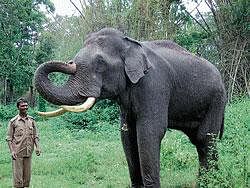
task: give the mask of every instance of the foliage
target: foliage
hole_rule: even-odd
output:
[[[56,47],[55,40],[52,36],[52,33],[44,32],[39,36],[37,46],[36,44],[35,61],[39,64],[40,64],[50,60],[54,57],[54,51]]]
[[[45,26],[46,33],[51,36],[51,37],[55,43],[53,44],[56,46],[56,50],[54,52],[55,57],[57,60],[66,61],[71,60],[81,47],[83,42],[83,38],[86,34],[82,28],[85,26],[80,23],[81,19],[78,17],[73,16],[71,17],[56,16],[54,22],[52,21]],[[52,59],[48,59],[46,61],[50,60]]]
[[[40,35],[39,40],[39,41],[36,47],[35,60],[38,65],[45,62],[50,60],[54,57],[55,41],[53,37],[52,38],[51,33],[44,32]],[[46,103],[45,99],[43,99],[41,95],[38,95],[38,110],[42,112],[45,112],[46,110]]]
[[[139,40],[172,39],[174,40],[194,53],[210,60],[219,68],[223,75],[229,99],[236,95],[250,93],[249,86],[249,69],[247,56],[247,52],[249,47],[247,35],[249,31],[249,25],[248,21],[249,13],[249,2],[246,0],[213,1],[209,0],[205,0],[210,10],[208,13],[199,13],[195,16],[188,12],[182,0],[169,0],[165,1],[153,0],[148,0],[144,1],[140,0],[133,1],[129,0],[80,0],[82,7],[76,7],[73,1],[69,1],[77,8],[80,16],[56,16],[51,20],[47,19],[39,8],[42,4],[48,12],[53,15],[54,7],[50,0],[37,0],[33,1],[29,0],[0,0],[0,47],[0,93],[1,103],[5,103],[10,102],[17,97],[24,94],[32,83],[32,78],[37,65],[44,62],[55,58],[59,60],[66,61],[74,57],[83,44],[84,38],[89,32],[96,31],[104,27],[113,27],[119,29],[129,36]],[[67,77],[60,75],[52,75],[51,78],[57,84],[62,84]]]
[[[250,5],[249,1],[245,0],[230,0],[226,1],[222,0],[213,1],[209,0],[205,0],[205,1],[211,11],[207,15],[199,14],[198,18],[194,18],[194,19],[204,31],[208,33],[210,40],[210,45],[208,46],[213,46],[218,57],[217,66],[221,72],[224,79],[225,84],[228,95],[228,99],[231,100],[234,95],[250,94],[249,81],[250,77],[249,73],[250,67],[248,62],[248,58],[247,54],[249,49],[249,42],[248,38],[249,28],[249,15]]]
[[[14,105],[7,105],[3,106],[5,105],[0,105],[0,120],[4,121],[9,120],[15,116],[18,112],[16,106]]]
[[[28,88],[31,84],[33,74],[35,67],[33,59],[34,55],[34,46],[37,40],[38,32],[42,29],[42,25],[45,20],[45,15],[39,11],[39,5],[43,4],[49,9],[54,10],[53,4],[48,0],[1,0],[0,3],[0,47],[0,82],[3,80],[9,80],[10,93],[5,93],[5,95],[9,94],[10,95],[17,94],[20,96],[23,92],[28,90]]]
[[[187,22],[187,26],[185,29],[178,31],[175,37],[175,41],[182,46],[188,50],[198,55],[205,55],[203,54],[199,54],[201,53],[200,51],[202,47],[208,38],[208,37],[207,33],[202,30],[198,27],[192,24],[188,23]]]
[[[38,95],[38,111],[42,112],[46,112],[46,103],[45,99],[43,99],[41,95]]]
[[[156,0],[149,0],[145,1],[139,0],[135,1],[125,0],[115,0],[111,1],[103,0],[98,1],[82,0],[82,7],[78,7],[80,16],[65,17],[59,16],[54,17],[55,20],[46,26],[47,31],[50,32],[57,42],[58,47],[56,51],[55,57],[64,61],[74,57],[74,56],[81,47],[85,37],[88,33],[100,30],[105,27],[113,27],[120,30],[129,36],[139,40],[166,39],[166,38],[171,39],[175,34],[176,30],[184,24],[188,19],[184,11],[185,7],[179,0],[160,1]]]
[[[239,95],[247,92],[250,94],[249,82],[250,78],[250,69],[248,55],[247,55],[249,48],[249,41],[248,37],[249,29],[250,3],[246,0],[232,0],[225,4],[219,1],[218,4],[218,8],[217,12],[215,16],[215,20],[221,20],[219,21],[215,21],[216,25],[216,30],[220,38],[220,41],[216,41],[219,47],[219,51],[221,58],[221,64],[220,68],[223,74],[225,81],[226,86],[228,93],[228,98],[231,100],[234,94]]]
[[[119,111],[118,106],[116,105],[112,102],[108,100],[104,100],[99,102],[90,110],[84,113],[67,113],[67,114],[63,116],[64,121],[68,122],[69,123],[67,127],[71,130],[74,129],[78,130],[81,129],[87,129],[95,131],[98,131],[100,128],[100,124],[104,124],[105,123],[113,125],[118,123]]]

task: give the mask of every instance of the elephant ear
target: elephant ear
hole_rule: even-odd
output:
[[[136,41],[136,40],[125,37],[124,39],[128,45],[126,49],[125,56],[124,55],[125,65],[125,71],[127,75],[131,82],[135,84],[136,83],[147,73],[151,66],[151,64],[148,59],[140,43],[141,42]]]

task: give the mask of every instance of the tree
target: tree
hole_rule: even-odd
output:
[[[46,32],[43,32],[39,38],[38,43],[36,47],[35,61],[36,61],[38,65],[50,60],[54,57],[54,50],[56,45],[54,40],[50,33]],[[38,99],[38,110],[43,112],[46,111],[46,102],[39,94]]]
[[[53,4],[48,0],[0,0],[0,47],[1,45],[0,54],[0,80],[4,80],[5,86],[3,101],[6,104],[12,101],[14,96],[22,95],[23,92],[28,90],[28,89],[31,84],[34,70],[35,70],[35,64],[33,60],[34,54],[34,46],[37,41],[37,36],[39,32],[42,28],[42,25],[45,20],[45,15],[39,11],[39,5],[45,5],[46,8],[52,11],[54,10]]]
[[[250,97],[250,85],[249,81],[250,77],[250,71],[249,60],[247,54],[249,47],[248,37],[249,29],[249,15],[250,5],[249,1],[245,0],[205,0],[206,3],[210,10],[209,14],[206,16],[202,15],[197,8],[198,14],[198,18],[192,17],[196,22],[208,35],[211,41],[210,46],[216,49],[219,59],[217,65],[221,72],[223,76],[228,96],[228,100],[230,101],[234,95],[244,94],[247,93]]]

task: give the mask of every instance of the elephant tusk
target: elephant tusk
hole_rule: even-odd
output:
[[[73,112],[82,112],[86,111],[91,108],[94,104],[96,99],[94,97],[90,97],[81,105],[77,106],[72,106],[64,105],[60,106],[66,111]]]
[[[63,114],[67,111],[65,109],[61,108],[59,109],[54,111],[48,112],[38,112],[37,111],[38,115],[46,117],[55,117]]]
[[[69,112],[82,112],[86,111],[90,108],[92,107],[95,102],[96,99],[93,97],[89,97],[83,104],[78,106],[74,106],[62,105],[60,109],[54,111],[48,112],[38,112],[37,111],[38,115],[46,117],[54,117],[59,116],[63,114],[68,111]]]

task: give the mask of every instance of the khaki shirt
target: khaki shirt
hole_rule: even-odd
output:
[[[21,116],[17,115],[9,121],[7,134],[6,141],[11,141],[12,146],[14,150],[15,150],[18,157],[30,157],[34,149],[34,140],[40,137],[38,137],[38,133],[34,119],[30,116],[23,118]]]

